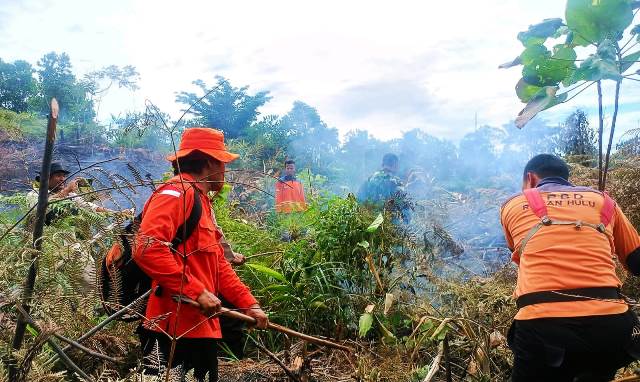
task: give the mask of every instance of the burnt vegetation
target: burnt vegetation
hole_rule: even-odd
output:
[[[60,362],[52,342],[64,348],[71,361],[94,381],[141,381],[141,362],[156,366],[161,375],[143,380],[181,380],[180,370],[162,371],[160,354],[141,359],[134,331],[137,323],[113,322],[92,333],[107,317],[101,303],[109,303],[117,311],[115,300],[100,301],[100,265],[111,245],[122,237],[131,218],[118,213],[99,213],[76,208],[70,200],[50,201],[48,211],[57,211],[59,219],[44,228],[39,251],[32,248],[34,212],[25,195],[39,166],[48,110],[43,105],[53,96],[62,101],[54,157],[72,166],[79,176],[93,181],[80,191],[82,199],[119,211],[134,209],[134,216],[170,169],[163,157],[174,150],[180,131],[191,126],[217,127],[228,135],[230,150],[242,156],[227,173],[228,186],[211,200],[216,218],[235,251],[245,254],[249,261],[236,270],[269,313],[271,321],[308,334],[324,337],[352,348],[353,353],[321,347],[272,331],[252,331],[244,345],[247,357],[239,361],[232,352],[222,352],[221,381],[452,381],[507,381],[512,360],[504,339],[516,308],[510,297],[517,277],[498,222],[499,204],[518,189],[524,162],[541,152],[561,154],[571,163],[573,183],[597,187],[599,182],[597,134],[584,111],[577,110],[558,126],[536,119],[521,131],[511,126],[479,126],[456,144],[415,129],[392,141],[380,141],[364,131],[349,132],[341,143],[336,129],[327,125],[314,107],[298,100],[287,115],[261,115],[258,109],[271,99],[267,90],[252,94],[248,86],[234,87],[229,80],[218,76],[212,89],[202,80],[195,81],[201,93],[180,92],[176,98],[186,113],[175,121],[149,101],[145,110],[114,116],[107,126],[95,121],[95,106],[113,85],[134,90],[138,74],[134,68],[110,66],[79,79],[73,74],[69,56],[50,52],[34,68],[24,61],[0,62],[0,79],[24,77],[15,90],[2,83],[0,94],[0,153],[5,163],[0,173],[0,380],[7,380],[9,366],[17,366],[17,381],[60,381],[80,378],[67,363]],[[637,136],[627,134],[610,157],[607,188],[636,227],[640,228],[640,152]],[[383,154],[397,152],[405,192],[381,208],[360,204],[353,194],[379,166]],[[305,212],[286,217],[274,214],[273,188],[286,157],[295,157],[310,206]],[[34,291],[28,302],[31,319],[22,349],[11,349],[27,272],[36,258],[38,271]],[[395,205],[410,206],[410,219],[403,222]],[[631,297],[637,296],[638,287],[631,279],[624,285]]]

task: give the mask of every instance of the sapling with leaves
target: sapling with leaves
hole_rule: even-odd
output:
[[[598,136],[598,146],[599,190],[605,189],[612,145],[619,109],[621,86],[623,80],[640,81],[640,72],[632,69],[640,58],[640,50],[637,45],[640,40],[640,25],[631,26],[640,6],[640,2],[629,0],[567,0],[564,20],[557,18],[547,19],[518,34],[518,38],[524,47],[524,51],[513,61],[503,64],[500,68],[522,66],[522,77],[516,85],[516,95],[526,105],[516,118],[516,127],[522,128],[539,113],[560,104],[568,102],[596,84],[599,115]],[[616,84],[613,96],[613,113],[611,117],[609,137],[606,152],[603,152],[604,136],[604,120],[603,81],[612,81]],[[578,52],[585,52],[584,56],[578,57]]]

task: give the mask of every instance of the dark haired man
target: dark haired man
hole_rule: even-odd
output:
[[[403,186],[401,180],[397,176],[399,160],[396,154],[388,153],[383,156],[381,170],[377,171],[372,175],[368,179],[361,187],[357,196],[359,201],[364,202],[370,202],[374,204],[378,204],[383,203],[392,197],[397,191],[401,191]]]
[[[78,196],[79,188],[83,182],[88,182],[82,178],[76,178],[70,181],[65,185],[66,177],[70,172],[63,167],[59,162],[52,162],[50,166],[50,173],[48,182],[49,198],[50,201],[64,198],[71,197],[69,204],[77,207],[96,212],[102,212],[115,213],[117,212],[86,200],[82,196]],[[27,194],[27,201],[30,206],[37,204],[38,200],[38,187],[34,187],[34,189]],[[50,224],[61,215],[59,209],[54,209],[48,212],[47,217],[46,224]],[[36,186],[40,181],[40,174],[35,176]],[[122,212],[127,214],[131,212],[127,211]]]
[[[295,162],[291,159],[287,159],[285,162],[284,175],[276,182],[275,193],[275,206],[276,212],[288,214],[294,212],[300,212],[306,210],[306,204],[303,186],[301,182],[296,179],[295,168]]]
[[[183,133],[179,150],[168,158],[177,174],[155,191],[144,207],[141,224],[135,245],[134,259],[141,269],[153,279],[153,289],[161,291],[150,296],[143,325],[139,330],[145,358],[161,359],[165,364],[159,367],[165,369],[172,353],[172,338],[178,338],[171,362],[172,368],[180,368],[182,373],[194,368],[194,377],[199,381],[217,381],[217,361],[216,340],[221,337],[220,325],[215,313],[219,311],[221,304],[218,294],[256,319],[258,328],[266,328],[267,318],[248,288],[241,282],[224,256],[220,234],[206,193],[220,191],[224,183],[225,164],[237,159],[238,155],[227,152],[222,132],[207,128],[189,128]],[[201,203],[203,213],[193,233],[174,249],[168,245],[189,215],[194,203]],[[196,301],[200,308],[185,304],[177,305],[173,298],[178,294]],[[148,365],[146,372],[158,372]]]
[[[512,260],[518,265],[518,278],[514,295],[519,309],[509,333],[509,344],[514,354],[513,381],[607,381],[613,378],[617,369],[630,363],[639,354],[631,333],[638,320],[619,295],[620,284],[612,256],[616,255],[625,268],[634,274],[640,274],[640,238],[619,207],[607,195],[586,187],[573,186],[568,180],[570,170],[563,160],[553,155],[541,154],[531,159],[525,167],[522,183],[523,192],[509,199],[501,208],[501,219],[508,245],[513,252]]]
[[[400,219],[405,223],[410,222],[412,206],[407,197],[403,183],[397,175],[399,167],[399,158],[394,154],[388,153],[383,156],[381,170],[375,172],[360,188],[357,194],[357,198],[359,202],[373,204],[376,208],[380,208],[387,203],[387,209],[396,215],[393,220],[395,223],[399,223]]]

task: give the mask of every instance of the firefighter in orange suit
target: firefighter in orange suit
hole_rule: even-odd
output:
[[[300,212],[307,209],[302,183],[295,178],[295,162],[292,160],[286,160],[284,174],[276,183],[276,192],[275,196],[276,200],[275,207],[277,213],[285,213]]]
[[[180,373],[193,369],[196,381],[217,381],[217,360],[216,355],[217,341],[221,336],[220,324],[216,313],[220,310],[221,304],[218,294],[257,320],[257,327],[266,328],[268,319],[249,289],[238,277],[225,257],[221,237],[207,196],[207,192],[218,192],[224,184],[225,165],[239,157],[225,149],[223,132],[209,128],[189,128],[183,133],[179,150],[167,159],[172,162],[175,176],[157,189],[145,205],[135,245],[134,259],[141,269],[152,279],[155,292],[149,298],[143,325],[139,330],[145,360],[156,359],[166,363],[171,359],[172,368],[181,368]],[[202,206],[202,214],[193,234],[175,248],[169,245],[188,216],[196,202]],[[184,303],[179,306],[174,299],[178,294],[198,302],[200,309]],[[145,372],[152,373],[166,369],[167,364],[145,367]],[[172,341],[177,338],[174,349]]]
[[[586,187],[575,186],[568,182],[569,168],[563,160],[553,155],[541,154],[531,159],[525,167],[522,192],[508,200],[501,209],[501,219],[508,245],[513,252],[512,260],[518,265],[517,285],[514,294],[518,310],[508,336],[509,344],[514,354],[512,381],[610,381],[618,370],[638,358],[638,319],[618,293],[621,283],[616,274],[615,256],[628,271],[636,275],[640,273],[640,237],[621,210],[608,195]]]

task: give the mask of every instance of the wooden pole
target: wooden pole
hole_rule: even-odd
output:
[[[445,337],[443,341],[443,346],[445,361],[445,365],[446,381],[448,382],[452,382],[452,376],[451,369],[450,356],[449,339],[449,335],[445,333]]]
[[[286,327],[270,322],[269,321],[267,328],[273,330],[299,338],[305,341],[319,345],[346,351],[352,353],[352,349],[348,347],[331,341],[301,333]],[[221,307],[220,314],[225,316],[231,318],[243,321],[251,325],[255,325],[256,321],[254,318],[236,311]],[[174,300],[179,300],[192,306],[199,308],[199,303],[195,301],[185,297],[174,296]]]
[[[38,202],[36,212],[36,218],[33,233],[33,238],[32,245],[35,251],[31,254],[31,264],[29,268],[28,275],[24,287],[22,299],[22,307],[28,314],[30,310],[28,303],[33,294],[38,266],[38,254],[42,249],[42,237],[48,200],[50,168],[51,163],[57,123],[59,108],[57,101],[54,97],[51,101],[44,152],[40,174],[40,182]],[[26,322],[23,315],[19,315],[17,320],[16,329],[12,344],[13,349],[19,350],[22,345],[26,328]],[[10,366],[10,378],[15,375],[15,366]]]

